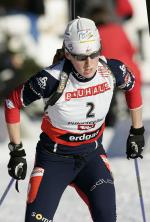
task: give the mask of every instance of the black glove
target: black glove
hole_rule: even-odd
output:
[[[127,141],[126,150],[127,157],[128,159],[133,158],[131,159],[139,158],[137,157],[143,158],[143,156],[141,154],[144,148],[145,143],[144,136],[144,131],[145,131],[144,127],[138,128],[133,128],[131,125],[131,127]]]
[[[27,170],[27,163],[25,158],[24,158],[26,155],[25,150],[21,147],[23,147],[22,143],[18,144],[15,144],[11,142],[8,145],[8,146],[10,150],[10,159],[8,165],[8,171],[9,175],[15,179],[20,180],[20,179],[24,180],[26,176]]]

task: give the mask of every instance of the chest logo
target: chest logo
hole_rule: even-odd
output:
[[[65,93],[65,101],[68,101],[75,98],[79,98],[91,96],[96,95],[101,93],[105,93],[103,92],[110,90],[110,86],[109,86],[108,82],[104,82],[104,83],[93,86],[92,87],[84,88],[77,89],[76,91],[68,92]]]
[[[78,130],[88,130],[95,127],[95,124],[79,124],[78,126]]]

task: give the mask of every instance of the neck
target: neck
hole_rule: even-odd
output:
[[[94,77],[96,73],[90,78],[87,78],[78,73],[74,68],[74,66],[72,69],[72,73],[75,78],[76,79],[81,82],[87,82],[94,78]]]

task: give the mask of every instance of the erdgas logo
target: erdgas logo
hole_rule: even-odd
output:
[[[79,136],[70,136],[69,139],[71,141],[84,141],[89,140],[96,137],[98,135],[99,131],[99,130],[95,132],[90,134],[83,134]]]
[[[97,130],[93,132],[80,134],[74,134],[68,133],[64,135],[62,135],[58,138],[65,140],[65,141],[74,142],[79,142],[91,140],[91,139],[96,138],[96,137],[100,131],[100,129]]]
[[[34,217],[37,221],[50,222],[54,222],[51,220],[49,220],[46,218],[40,213],[32,212],[31,216]]]
[[[92,191],[97,188],[97,186],[104,184],[113,184],[114,183],[112,179],[102,179],[104,178],[100,179],[90,188],[90,191]]]

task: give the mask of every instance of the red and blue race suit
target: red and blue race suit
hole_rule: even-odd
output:
[[[76,72],[72,66],[69,77],[63,94],[53,106],[48,106],[47,110],[44,112],[41,127],[42,131],[39,141],[37,145],[36,154],[35,166],[31,175],[29,186],[29,192],[27,204],[26,217],[25,222],[42,221],[52,221],[60,199],[63,192],[68,185],[73,186],[81,197],[87,204],[94,222],[116,222],[116,217],[115,194],[114,184],[106,154],[102,145],[102,137],[105,126],[105,118],[108,112],[115,87],[122,89],[125,93],[126,98],[129,109],[139,108],[142,104],[141,96],[139,87],[131,71],[119,60],[103,58],[107,65],[106,67],[100,62],[98,63],[97,70],[93,77],[88,80]],[[5,101],[6,122],[11,123],[16,123],[20,121],[20,108],[28,105],[37,100],[42,98],[46,103],[53,92],[57,89],[60,78],[60,74],[63,68],[64,60],[47,68],[34,75],[27,81],[15,89]]]

